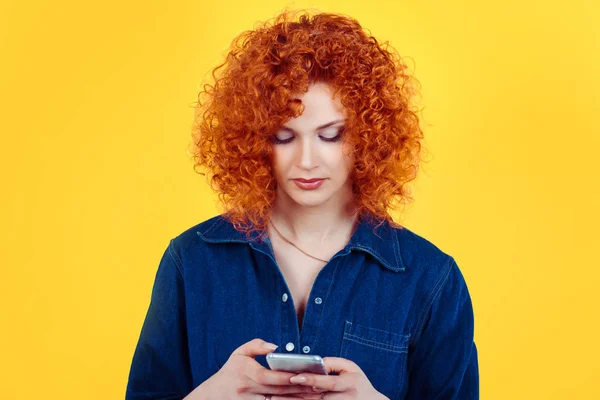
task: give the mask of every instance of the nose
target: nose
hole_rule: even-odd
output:
[[[303,140],[299,148],[299,162],[298,164],[300,168],[308,170],[314,168],[317,164],[317,151],[314,147],[314,141],[308,138]]]

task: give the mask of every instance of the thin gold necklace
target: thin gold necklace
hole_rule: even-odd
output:
[[[306,255],[314,259],[318,260],[322,262],[326,263],[329,261],[311,255],[307,253],[303,250],[301,249],[295,244],[283,236],[277,229],[271,220],[269,220],[269,221],[275,230],[282,239],[293,246]]]
[[[269,221],[275,230],[282,239],[296,248],[304,254],[314,259],[318,260],[322,262],[326,263],[329,261],[311,255],[306,252],[300,248],[295,244],[283,236],[278,230],[273,223],[269,218]],[[358,225],[358,221],[359,220],[355,221],[355,225],[353,231],[352,235],[356,229]]]

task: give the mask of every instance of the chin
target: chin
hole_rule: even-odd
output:
[[[301,189],[297,189],[293,192],[288,194],[291,200],[301,206],[306,207],[316,207],[328,202],[332,198],[332,193],[323,191],[319,192],[318,190],[314,191],[304,191]]]
[[[304,207],[309,208],[317,207],[325,203],[327,199],[317,199],[310,201],[312,200],[300,199],[293,199],[295,203],[296,203],[300,206]]]

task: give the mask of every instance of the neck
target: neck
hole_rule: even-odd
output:
[[[321,245],[341,240],[346,242],[352,233],[356,222],[357,216],[354,212],[352,201],[341,202],[334,199],[317,207],[308,207],[297,204],[288,197],[277,194],[277,199],[271,211],[271,220],[278,230],[289,240],[295,243],[302,243],[306,245]]]

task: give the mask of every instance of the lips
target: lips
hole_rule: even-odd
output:
[[[325,181],[325,179],[313,179],[309,180],[301,179],[293,179],[294,183],[301,189],[306,190],[312,190],[317,189],[322,186]]]
[[[308,179],[296,178],[298,179],[293,179],[295,180],[304,183],[314,183],[318,181],[325,179],[323,178],[315,178],[307,180]]]

